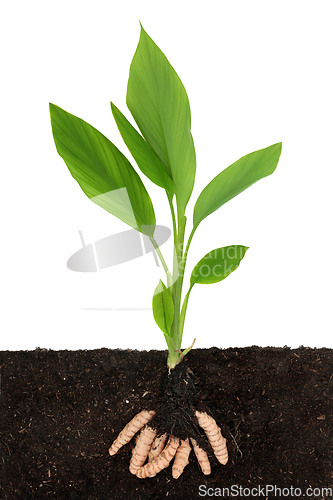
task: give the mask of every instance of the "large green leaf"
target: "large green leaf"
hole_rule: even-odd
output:
[[[213,250],[204,256],[197,264],[194,268],[191,275],[190,282],[192,286],[196,283],[201,284],[209,284],[216,283],[224,279],[238,267],[246,252],[249,247],[238,245],[234,245],[218,248]]]
[[[175,188],[174,183],[162,164],[149,145],[145,140],[136,130],[115,105],[111,101],[111,107],[114,118],[124,141],[140,169],[153,183],[165,189],[171,198],[173,196]]]
[[[150,236],[153,234],[156,222],[152,202],[139,176],[126,158],[106,137],[93,127],[81,119],[50,103],[50,112],[53,136],[58,153],[64,160],[71,174],[78,183],[86,195],[94,202],[129,225]]]
[[[170,329],[173,321],[174,315],[174,306],[172,296],[169,289],[165,286],[161,279],[154,293],[152,303],[153,309],[153,313],[155,321],[164,334],[170,335]]]
[[[282,147],[282,143],[278,143],[269,147],[251,153],[241,158],[220,173],[206,186],[197,199],[194,209],[193,220],[194,228],[196,228],[202,220],[219,208],[224,204],[243,191],[259,180],[273,173],[278,163]]]
[[[127,90],[127,105],[142,134],[162,163],[174,182],[177,202],[179,221],[184,214],[186,205],[192,192],[195,178],[196,160],[193,140],[190,129],[191,125],[191,119],[189,101],[184,87],[179,77],[163,53],[141,26],[140,40],[131,64]]]

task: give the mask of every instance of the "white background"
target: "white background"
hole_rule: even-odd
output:
[[[187,210],[189,231],[194,203],[202,189],[219,172],[245,154],[282,141],[283,151],[277,170],[222,207],[203,222],[195,234],[189,256],[188,272],[205,253],[219,246],[242,244],[250,247],[238,270],[224,281],[214,285],[195,285],[191,295],[185,327],[183,347],[187,347],[197,336],[196,347],[288,346],[333,347],[332,316],[332,111],[332,3],[328,1],[142,1],[59,1],[3,2],[1,17],[1,240],[1,350],[45,348],[58,349],[126,348],[139,349],[163,349],[167,347],[150,311],[152,294],[162,273],[155,265],[152,255],[97,273],[74,273],[66,267],[67,259],[81,247],[79,228],[87,243],[127,229],[127,226],[87,199],[56,152],[51,131],[48,105],[49,101],[91,123],[118,146],[131,159],[116,127],[110,109],[110,99],[131,119],[125,103],[129,67],[140,36],[140,22],[176,69],[188,93],[192,115],[192,130],[197,154],[197,176],[192,198]],[[143,179],[154,204],[158,224],[170,225],[167,201],[162,189]],[[161,247],[171,265],[171,245]],[[111,308],[139,308],[143,310],[116,311]]]

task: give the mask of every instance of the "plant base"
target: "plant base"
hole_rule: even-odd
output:
[[[201,448],[208,452],[209,446],[207,439],[204,436],[204,431],[198,426],[198,422],[195,413],[196,410],[203,411],[209,411],[206,405],[200,401],[200,384],[199,380],[189,366],[188,359],[185,358],[181,363],[177,364],[175,368],[165,375],[162,380],[160,402],[155,415],[149,423],[149,426],[157,430],[158,435],[166,434],[175,436],[182,440],[184,440],[190,437],[194,438]]]

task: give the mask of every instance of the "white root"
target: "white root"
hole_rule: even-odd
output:
[[[216,457],[221,464],[225,465],[228,461],[228,452],[226,444],[226,439],[222,436],[221,431],[216,422],[213,418],[206,413],[203,413],[196,411],[196,416],[198,420],[199,425],[202,427],[206,434]]]
[[[147,477],[153,477],[159,472],[163,469],[167,467],[174,456],[176,452],[179,445],[179,439],[177,438],[171,437],[168,442],[166,446],[159,456],[156,457],[153,461],[149,462],[143,467],[139,468],[137,472],[137,477],[143,479]]]
[[[176,452],[174,461],[172,469],[172,475],[174,479],[178,479],[182,473],[184,469],[189,462],[189,460],[188,460],[191,450],[190,443],[189,445],[189,440],[188,438],[185,440],[181,441],[181,443]]]
[[[143,410],[134,417],[124,428],[120,433],[116,439],[112,444],[109,450],[109,453],[111,456],[116,454],[120,448],[129,442],[136,433],[146,425],[148,421],[150,421],[155,414],[155,411],[149,411]]]
[[[145,462],[149,452],[152,444],[156,435],[156,430],[151,429],[148,426],[142,429],[138,439],[135,447],[133,450],[131,459],[129,469],[132,474],[136,475],[138,470]]]
[[[116,454],[122,446],[129,442],[136,433],[141,430],[137,440],[135,448],[133,450],[129,468],[130,472],[140,478],[154,477],[159,472],[170,464],[171,460],[175,457],[174,463],[172,469],[172,475],[174,479],[179,478],[185,467],[190,462],[188,460],[191,449],[189,439],[180,441],[180,439],[170,436],[166,446],[167,434],[156,436],[157,431],[148,426],[147,424],[155,414],[155,411],[148,411],[144,410],[139,413],[125,426],[111,446],[109,450],[110,455]],[[196,416],[199,424],[205,432],[216,457],[221,464],[225,465],[228,460],[228,452],[226,444],[226,439],[221,435],[221,430],[214,419],[206,413],[196,411]],[[195,439],[190,438],[194,451],[202,471],[206,475],[211,474],[211,468],[207,453],[199,447]],[[148,456],[148,461],[145,465],[145,463]]]
[[[148,456],[148,461],[150,462],[154,460],[157,456],[159,456],[163,449],[166,441],[167,439],[167,434],[163,434],[162,436],[157,436],[154,441]]]
[[[206,452],[200,448],[195,439],[191,438],[191,442],[193,446],[193,449],[197,458],[197,459],[202,471],[205,475],[209,475],[211,472],[211,468],[209,460]]]

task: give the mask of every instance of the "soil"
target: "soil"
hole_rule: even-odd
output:
[[[324,348],[318,349],[261,348],[255,346],[238,349],[193,349],[187,356],[186,368],[191,370],[194,392],[179,398],[201,410],[205,408],[216,420],[227,440],[230,461],[223,467],[208,448],[212,470],[211,475],[204,477],[192,450],[187,467],[178,480],[172,479],[171,466],[150,479],[139,479],[128,471],[134,439],[111,458],[107,450],[126,423],[142,409],[168,408],[168,401],[162,399],[167,391],[168,376],[165,351],[97,350],[83,351],[56,351],[41,349],[33,351],[0,351],[1,390],[0,401],[0,454],[1,480],[0,499],[5,500],[74,500],[125,500],[194,499],[214,497],[281,498],[331,498],[333,487],[333,350]],[[170,420],[162,418],[165,412],[156,415],[155,424],[160,427],[170,425]],[[177,413],[177,406],[173,402],[172,411]],[[177,433],[185,430],[178,426]]]

